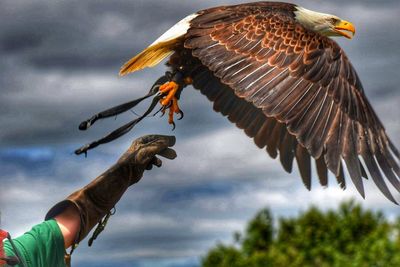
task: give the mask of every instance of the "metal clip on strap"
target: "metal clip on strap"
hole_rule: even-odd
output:
[[[89,240],[88,243],[89,247],[91,247],[93,243],[97,238],[100,234],[105,228],[108,222],[108,221],[112,215],[114,215],[116,211],[115,206],[111,211],[107,213],[107,214],[104,218],[104,219],[100,221],[92,236]]]

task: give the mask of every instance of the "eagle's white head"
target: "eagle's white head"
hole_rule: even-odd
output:
[[[338,17],[334,15],[316,12],[301,7],[297,7],[297,11],[294,12],[296,16],[296,20],[300,23],[306,28],[313,31],[317,32],[325,36],[343,36],[350,39],[354,36],[355,32],[355,28],[353,24]]]

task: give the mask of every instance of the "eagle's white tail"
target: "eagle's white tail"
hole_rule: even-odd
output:
[[[179,22],[166,32],[160,37],[152,44],[142,52],[130,60],[121,68],[120,73],[121,76],[143,69],[147,67],[153,67],[160,63],[164,59],[172,54],[176,45],[180,43],[183,36],[186,34],[190,27],[190,22],[199,14],[192,14]]]

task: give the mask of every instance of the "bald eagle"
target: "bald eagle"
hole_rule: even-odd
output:
[[[351,23],[333,15],[315,12],[293,4],[268,2],[259,2],[230,6],[216,7],[200,11],[185,18],[174,26],[141,53],[133,58],[122,67],[120,74],[123,75],[159,64],[164,59],[169,57],[168,63],[169,71],[155,85],[147,96],[106,111],[95,116],[81,124],[81,130],[85,130],[98,119],[108,117],[128,110],[142,100],[158,92],[156,102],[152,101],[152,109],[160,100],[163,112],[169,111],[169,122],[174,125],[174,114],[181,113],[178,103],[181,90],[191,84],[214,103],[214,110],[221,113],[253,139],[258,148],[264,148],[272,158],[279,158],[285,170],[290,173],[295,159],[303,182],[310,191],[311,187],[311,158],[316,161],[316,171],[322,186],[328,186],[328,170],[337,178],[338,183],[344,190],[346,186],[344,171],[346,169],[358,192],[365,198],[362,178],[371,177],[377,186],[390,201],[397,203],[386,184],[385,178],[400,192],[400,153],[388,137],[383,126],[366,97],[360,79],[342,48],[330,36],[341,36],[351,39],[355,33],[355,27]],[[78,150],[77,155],[98,145],[115,139],[129,131],[143,116],[109,135]]]

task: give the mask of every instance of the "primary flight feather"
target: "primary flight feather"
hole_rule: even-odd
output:
[[[172,74],[158,83],[164,112],[169,109],[169,120],[172,124],[174,113],[180,113],[178,102],[180,91],[191,83],[214,103],[215,111],[220,112],[250,136],[259,148],[265,148],[272,158],[279,157],[285,170],[290,173],[295,159],[306,188],[311,189],[311,159],[315,158],[317,173],[322,186],[328,185],[328,170],[335,175],[341,187],[346,188],[344,173],[345,167],[357,190],[365,197],[362,178],[371,177],[377,186],[387,198],[397,203],[386,184],[387,180],[400,192],[400,154],[388,137],[383,126],[366,97],[360,79],[344,52],[336,42],[328,37],[341,36],[351,39],[356,31],[352,24],[336,16],[312,11],[293,4],[268,2],[259,2],[230,6],[224,6],[204,10],[188,16],[173,27],[142,52],[124,65],[120,73],[122,75],[156,65],[169,56],[168,65]]]

